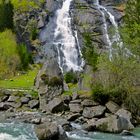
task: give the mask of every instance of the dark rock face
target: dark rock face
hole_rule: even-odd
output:
[[[106,109],[106,107],[99,105],[100,106],[90,107],[85,107],[83,111],[83,115],[85,118],[89,118],[90,119],[94,117],[99,117],[103,115]]]

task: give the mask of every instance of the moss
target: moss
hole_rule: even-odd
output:
[[[63,80],[61,78],[54,76],[56,77],[51,77],[53,78],[49,79],[48,85],[52,87],[58,86],[62,86],[63,84]]]

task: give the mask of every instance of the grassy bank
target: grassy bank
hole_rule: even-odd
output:
[[[23,75],[16,76],[10,79],[0,80],[0,88],[13,89],[13,88],[18,89],[32,89],[34,85],[34,80],[37,74],[38,70],[37,67],[36,69],[28,71],[26,74],[21,74]]]

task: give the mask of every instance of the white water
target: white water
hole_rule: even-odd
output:
[[[94,2],[94,6],[95,4],[101,13],[103,18],[103,27],[104,33],[108,46],[106,46],[109,50],[109,56],[110,60],[112,59],[113,55],[112,53],[114,49],[113,50],[112,46],[115,41],[119,47],[122,48],[122,44],[123,44],[120,40],[120,35],[118,29],[118,25],[116,21],[115,22],[115,17],[103,6],[99,4],[99,0],[97,0]],[[105,18],[106,13],[108,16],[110,21],[114,28],[115,32],[113,36],[112,37],[112,38],[109,36],[107,24],[106,17]]]
[[[70,11],[70,5],[72,1],[73,0],[65,0],[63,3],[62,8],[58,10],[57,11],[56,23],[56,27],[54,35],[55,40],[54,43],[57,49],[58,53],[58,61],[59,65],[63,71],[65,68],[67,71],[73,69],[71,70],[78,71],[82,70],[82,67],[83,63],[81,58],[82,54],[81,55],[80,47],[78,43],[78,40],[76,32],[72,32],[71,26],[71,22]]]

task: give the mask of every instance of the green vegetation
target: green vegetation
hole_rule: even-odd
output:
[[[17,49],[18,49],[18,51],[20,58],[21,62],[20,65],[20,69],[27,70],[28,68],[29,63],[32,61],[31,54],[27,51],[27,47],[23,44],[20,44]]]
[[[66,73],[64,77],[66,83],[71,83],[76,84],[78,81],[78,77],[76,73],[72,71],[70,71]]]
[[[17,50],[18,44],[17,46],[15,35],[11,32],[13,31],[7,30],[1,33],[0,34],[0,67],[1,65],[0,72],[0,79],[3,79],[8,77],[11,76],[15,75],[17,69],[20,63],[20,58]]]
[[[17,10],[21,12],[24,12],[29,11],[33,9],[37,9],[46,1],[44,0],[11,0],[11,2],[13,5],[15,10]]]
[[[85,43],[84,41],[85,44],[85,47],[83,49],[83,56],[87,63],[87,64],[92,66],[94,72],[97,68],[97,61],[99,56],[96,51],[94,45],[92,44],[92,40],[90,39],[92,39],[90,34],[86,33],[83,34],[84,39]]]
[[[34,80],[38,72],[38,69],[36,68],[33,70],[31,70],[26,73],[27,74],[21,74],[23,75],[16,76],[10,79],[0,80],[0,88],[4,88],[13,89],[13,88],[18,89],[32,89],[34,85]]]
[[[13,7],[10,1],[2,0],[0,0],[0,31],[4,31],[6,28],[11,29],[13,29],[13,13],[14,15],[13,11]]]

